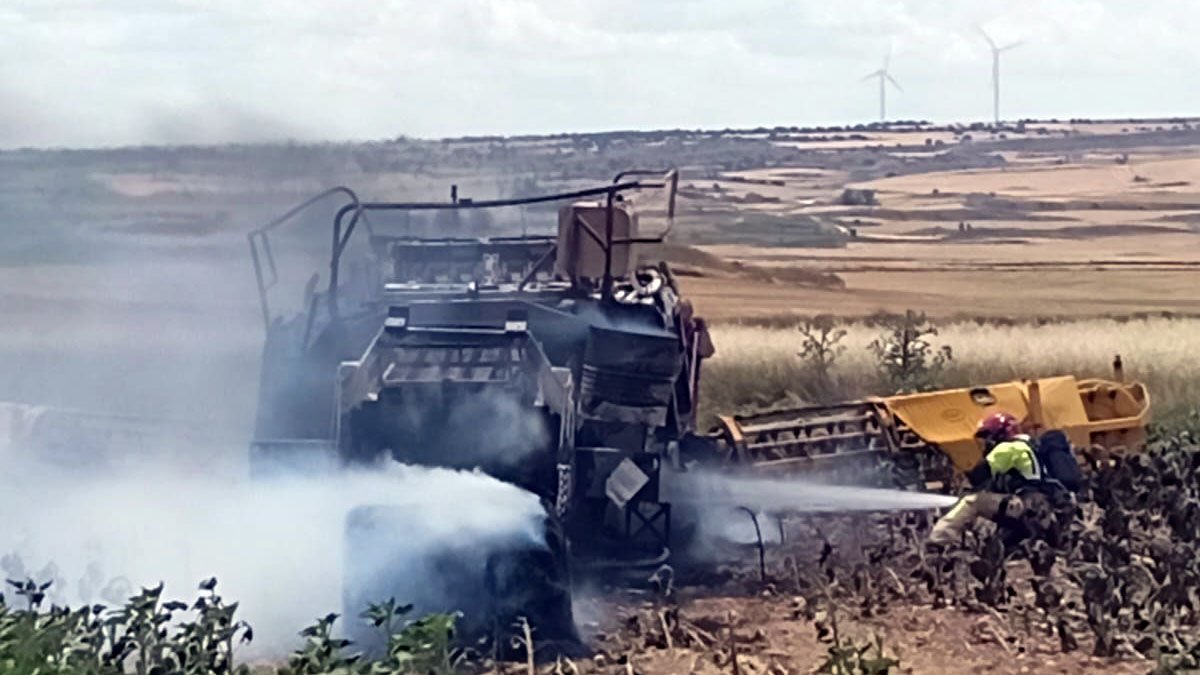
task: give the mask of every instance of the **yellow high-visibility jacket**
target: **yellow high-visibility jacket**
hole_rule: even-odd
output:
[[[1034,448],[1028,441],[1018,439],[1016,440],[1003,442],[995,446],[986,456],[986,461],[993,477],[1001,477],[1014,470],[1025,480],[1041,480],[1041,469]]]

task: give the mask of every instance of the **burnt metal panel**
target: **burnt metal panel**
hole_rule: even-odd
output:
[[[674,391],[674,384],[682,369],[682,348],[677,336],[665,330],[626,330],[593,326],[589,333],[582,368],[580,402],[583,415],[592,419],[618,421],[655,427],[665,425]]]

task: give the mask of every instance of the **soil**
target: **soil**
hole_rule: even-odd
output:
[[[836,629],[837,637],[899,661],[891,673],[936,673],[1017,675],[1027,673],[1061,673],[1146,674],[1155,663],[1133,652],[1119,657],[1093,656],[1095,644],[1085,630],[1071,634],[1078,642],[1064,651],[1064,642],[1035,606],[1030,563],[1012,560],[1005,566],[1018,599],[999,609],[968,600],[880,601],[853,589],[865,565],[900,570],[891,577],[875,576],[916,598],[921,584],[904,572],[915,565],[914,561],[873,560],[871,550],[880,543],[885,515],[825,517],[786,521],[786,545],[765,544],[766,581],[759,580],[756,546],[709,545],[707,554],[720,561],[680,571],[676,585],[665,596],[660,585],[649,588],[594,588],[576,597],[575,614],[593,656],[571,662],[579,672],[660,675],[680,673],[816,673],[829,659]],[[810,581],[833,569],[827,588],[815,588]],[[829,549],[815,544],[827,536]],[[737,668],[731,662],[731,651],[737,651]],[[508,672],[524,672],[513,665]]]
[[[814,623],[796,617],[797,599],[765,591],[758,597],[711,597],[684,590],[677,601],[681,619],[708,628],[717,649],[690,644],[667,647],[661,641],[662,629],[653,625],[664,604],[636,598],[610,599],[598,605],[614,617],[594,626],[591,638],[603,655],[587,664],[602,672],[603,665],[631,661],[635,672],[651,675],[674,673],[733,673],[728,657],[730,626],[737,643],[741,673],[812,673],[828,659],[829,642],[818,639]],[[869,619],[847,616],[839,619],[839,632],[865,644],[881,638],[885,654],[897,657],[901,664],[892,672],[1018,675],[1026,673],[1147,673],[1153,666],[1145,661],[1092,657],[1085,649],[1063,654],[1058,638],[1039,632],[1008,637],[993,617],[957,609],[936,609],[926,606],[901,606]],[[639,646],[648,640],[657,644],[649,649]]]

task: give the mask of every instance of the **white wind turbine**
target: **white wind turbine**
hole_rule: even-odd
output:
[[[863,77],[862,82],[872,78],[877,78],[880,82],[880,121],[888,121],[888,84],[890,81],[897,91],[904,91],[892,75],[888,70],[888,66],[892,60],[892,52],[888,52],[888,55],[883,57],[883,67],[876,71],[867,74]]]
[[[994,41],[982,27],[977,25],[976,27],[981,34],[988,43],[992,53],[992,68],[993,102],[994,121],[997,126],[1000,124],[1000,55],[1021,45],[1022,41],[1014,42],[1001,47]]]
[[[904,91],[892,75],[888,70],[888,66],[892,60],[892,52],[888,52],[888,55],[883,57],[883,67],[876,71],[868,73],[863,77],[862,82],[872,78],[877,78],[880,82],[880,121],[888,121],[888,84],[890,81],[897,91]]]

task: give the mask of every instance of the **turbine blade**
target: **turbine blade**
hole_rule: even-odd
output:
[[[1005,52],[1021,46],[1026,42],[1024,40],[1019,40],[998,49],[997,51],[1001,52]]]
[[[997,49],[997,45],[987,32],[983,28],[981,25],[977,24],[975,26],[978,31],[984,38],[992,49],[995,50]]]
[[[879,77],[884,73],[881,71],[874,71],[862,77],[860,81],[865,81]]]
[[[899,91],[903,92],[902,88],[896,80],[889,74],[884,74],[884,77]]]

